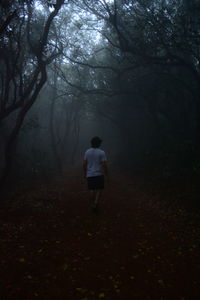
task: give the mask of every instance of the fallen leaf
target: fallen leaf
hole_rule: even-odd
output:
[[[68,269],[68,265],[66,264],[64,264],[62,268],[63,268],[64,272],[65,271]]]
[[[158,280],[158,283],[162,286],[164,287],[165,285],[163,280]]]

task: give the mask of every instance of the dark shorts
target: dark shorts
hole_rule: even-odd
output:
[[[102,189],[104,188],[104,176],[102,175],[100,176],[89,177],[87,178],[88,188],[89,190]]]

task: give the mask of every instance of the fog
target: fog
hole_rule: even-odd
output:
[[[5,300],[65,300],[78,300],[191,299],[200,299],[200,258],[199,254],[200,226],[199,180],[200,176],[200,0],[0,0],[0,231],[0,299]]]
[[[1,40],[0,125],[0,167],[1,181],[9,182],[9,178],[26,178],[60,175],[74,167],[80,168],[85,149],[90,146],[90,139],[97,134],[103,141],[102,147],[108,152],[110,164],[114,167],[131,171],[156,171],[161,174],[167,169],[170,174],[199,171],[199,78],[199,17],[196,12],[199,8],[196,1],[161,1],[119,1],[58,1],[54,3],[47,1],[2,2],[0,6],[2,18],[1,31]]]

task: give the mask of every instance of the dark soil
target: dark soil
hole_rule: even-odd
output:
[[[0,300],[28,300],[39,299],[78,300],[119,299],[123,300],[140,299],[172,299],[187,300],[200,299],[200,226],[199,213],[196,207],[192,210],[193,204],[189,204],[191,196],[192,203],[196,203],[199,196],[198,186],[192,182],[168,182],[164,184],[158,180],[150,181],[141,177],[128,177],[122,176],[112,180],[106,187],[102,199],[99,213],[95,214],[91,211],[88,199],[88,192],[83,179],[79,175],[55,180],[48,183],[39,183],[20,185],[13,190],[1,194],[1,201],[5,204],[0,206]]]

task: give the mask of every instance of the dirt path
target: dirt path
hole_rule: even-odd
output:
[[[192,299],[200,299],[200,263],[199,240],[200,233],[198,217],[194,220],[182,209],[163,212],[153,198],[135,184],[133,179],[121,178],[117,181],[111,182],[105,191],[99,215],[92,214],[88,205],[88,194],[81,177],[76,176],[72,178],[66,178],[65,183],[58,181],[47,185],[39,184],[13,192],[12,196],[16,200],[10,208],[0,208],[0,261],[1,265],[0,276],[0,300],[26,300],[41,299],[76,300],[119,299],[123,300],[140,299]],[[156,193],[155,198],[160,198]]]

